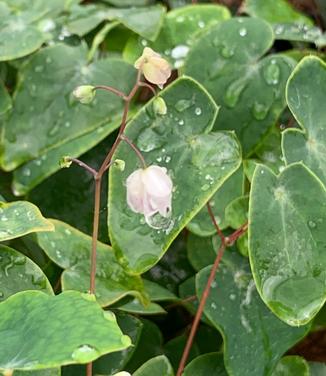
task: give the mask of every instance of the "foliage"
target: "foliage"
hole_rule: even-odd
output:
[[[322,342],[314,339],[325,335],[326,268],[326,68],[324,48],[326,44],[326,10],[323,0],[317,0],[303,11],[291,0],[200,1],[180,0],[50,0],[0,0],[0,374],[7,376],[130,376],[209,376],[306,376],[325,375],[326,360]]]

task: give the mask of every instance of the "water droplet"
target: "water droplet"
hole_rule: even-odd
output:
[[[31,170],[28,168],[24,168],[22,172],[23,175],[27,177],[29,177],[31,174]]]
[[[105,311],[103,312],[105,319],[106,319],[112,322],[116,322],[116,318],[113,312],[109,311]]]
[[[164,142],[165,142],[163,137],[162,137],[158,134],[151,128],[146,128],[142,131],[138,137],[137,141],[137,145],[140,150],[144,152],[149,152],[155,149],[157,149],[163,146]]]
[[[44,276],[42,275],[36,276],[38,275],[32,275],[32,283],[37,286],[41,289],[45,289],[46,287],[46,280]]]
[[[317,227],[317,225],[314,221],[310,220],[309,219],[308,224],[309,228],[313,229]]]
[[[211,308],[215,310],[216,308],[217,310],[217,306],[216,303],[212,302],[211,304]]]
[[[69,128],[71,124],[68,120],[67,122],[64,123],[66,124],[64,124],[66,128]]]
[[[182,99],[178,101],[177,101],[175,105],[175,109],[179,112],[182,112],[192,106],[194,103],[192,99]]]
[[[72,358],[79,363],[86,363],[90,362],[94,359],[98,357],[100,355],[97,350],[93,347],[85,344],[77,348],[72,354]]]
[[[44,69],[44,67],[40,65],[38,67],[37,65],[34,69],[35,72],[38,73],[42,72]]]
[[[1,219],[1,221],[6,222],[4,221],[8,221],[8,218],[6,216],[2,216]]]
[[[202,114],[202,111],[200,107],[197,107],[195,110],[195,114],[198,116]]]
[[[171,53],[171,57],[176,60],[181,59],[186,57],[189,51],[189,47],[185,45],[179,45],[172,49]]]
[[[204,184],[201,188],[202,191],[207,191],[210,187],[210,185],[208,184]]]
[[[201,21],[199,21],[198,24],[199,28],[204,28],[205,26],[205,22]]]
[[[230,294],[230,297],[229,295],[230,300],[234,301],[236,299],[236,295],[234,294]]]
[[[279,83],[280,73],[280,69],[278,65],[274,59],[272,59],[270,63],[264,68],[263,75],[265,80],[268,85],[276,85]]]
[[[264,104],[255,101],[252,108],[252,113],[256,120],[261,120],[265,119],[267,114],[269,110],[269,107],[268,107]]]
[[[142,39],[141,42],[142,46],[144,46],[144,47],[148,45],[148,41],[146,39]]]
[[[15,265],[24,265],[26,262],[26,257],[22,255],[21,255],[14,257],[13,261]]]
[[[276,35],[279,35],[283,33],[284,31],[284,25],[280,24],[278,25],[276,25],[274,30]]]
[[[247,29],[243,27],[244,28],[240,28],[239,30],[239,34],[241,37],[245,37],[247,34]]]
[[[225,58],[229,58],[233,56],[234,54],[234,49],[233,49],[227,45],[224,45],[221,50],[221,55]]]
[[[230,84],[226,91],[226,92],[223,99],[226,105],[231,108],[235,107],[239,100],[241,94],[245,88],[247,84],[246,81],[242,80],[237,80]]]

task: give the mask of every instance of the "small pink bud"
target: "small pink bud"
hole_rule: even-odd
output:
[[[171,211],[172,192],[173,184],[171,179],[167,173],[166,168],[154,165],[153,165],[143,169],[138,169],[131,174],[127,179],[126,183],[127,191],[127,205],[136,213],[140,213],[144,215],[146,220],[157,213],[164,217],[168,217]]]
[[[145,46],[142,56],[136,61],[134,65],[136,69],[141,69],[146,79],[150,82],[157,85],[162,88],[162,85],[166,83],[171,74],[171,68],[167,60],[163,59],[160,54],[157,53],[150,48]]]

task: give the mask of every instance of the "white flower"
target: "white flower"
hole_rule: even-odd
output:
[[[138,58],[134,65],[136,69],[141,69],[146,79],[150,82],[157,85],[161,88],[163,84],[165,84],[171,74],[171,68],[167,60],[163,58],[157,53],[150,48],[146,46],[143,51],[142,56]]]
[[[166,168],[154,165],[153,165],[143,169],[139,169],[135,171],[128,177],[126,182],[127,192],[127,205],[136,213],[142,213],[145,217],[146,221],[152,216],[157,213],[164,217],[169,217],[171,210],[172,193],[173,183],[167,172]]]

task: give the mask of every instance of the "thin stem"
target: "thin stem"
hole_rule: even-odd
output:
[[[137,147],[126,135],[123,134],[120,136],[121,140],[125,141],[133,150],[141,162],[144,169],[148,167],[147,166],[145,160],[140,151]]]
[[[233,243],[247,231],[248,227],[248,222],[244,223],[239,229],[235,230],[231,235],[226,238],[225,237],[225,242],[226,242],[228,246],[233,245]]]
[[[210,204],[208,201],[207,206],[209,215],[216,230],[221,239],[221,245],[218,251],[203,293],[201,297],[197,311],[192,325],[190,333],[188,337],[186,345],[184,349],[183,354],[178,367],[177,376],[181,376],[183,372],[185,366],[196,334],[204,309],[207,300],[209,295],[212,283],[214,281],[216,273],[225,250],[226,246],[225,237],[219,227],[217,223]]]
[[[91,262],[90,285],[90,291],[89,289],[90,294],[95,294],[95,288],[96,266],[96,255],[98,234],[99,224],[100,204],[101,192],[101,181],[102,181],[100,177],[96,177],[95,180],[95,191],[94,206],[93,229],[92,243]]]
[[[181,376],[183,372],[185,366],[196,334],[203,312],[206,302],[210,292],[211,285],[215,278],[216,272],[217,270],[225,250],[225,245],[223,241],[218,251],[217,256],[215,260],[212,268],[205,288],[200,300],[199,306],[194,319],[188,339],[185,347],[183,353],[179,366],[177,373],[177,376]]]
[[[154,88],[150,84],[143,82],[139,82],[139,86],[141,87],[145,87],[149,89],[150,89],[154,96],[156,96],[156,92]]]
[[[92,376],[92,365],[93,365],[92,363],[88,363],[86,366],[86,375],[88,376]]]
[[[218,234],[222,241],[223,242],[225,242],[225,237],[223,233],[219,227],[217,223],[216,219],[212,210],[211,204],[208,202],[206,203],[209,215],[216,230]]]
[[[97,171],[82,161],[78,159],[74,158],[69,158],[70,161],[78,165],[83,168],[87,171],[90,172],[93,176],[94,178],[97,174]]]
[[[103,85],[97,85],[96,87],[95,85],[95,90],[101,89],[107,91],[111,92],[124,99],[125,101],[127,98],[127,96],[122,92],[117,89],[114,88],[109,86]]]

